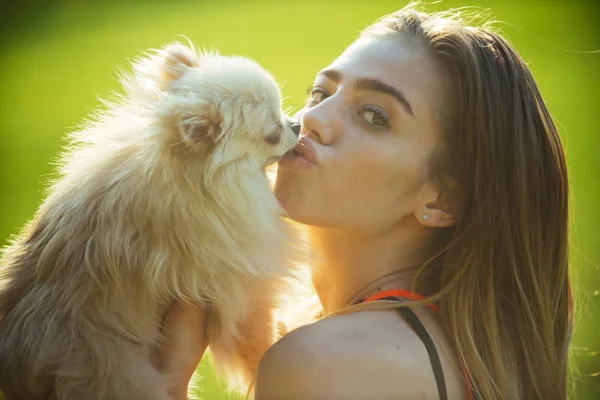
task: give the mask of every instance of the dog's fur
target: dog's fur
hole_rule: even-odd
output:
[[[166,379],[148,362],[150,351],[161,343],[160,326],[162,317],[173,302],[199,302],[209,310],[208,337],[215,361],[227,375],[246,383],[252,379],[257,358],[249,355],[250,347],[264,351],[274,340],[267,309],[264,321],[250,321],[260,327],[245,340],[238,329],[257,304],[276,303],[277,294],[290,270],[290,250],[293,237],[269,186],[264,168],[293,147],[297,141],[282,112],[279,88],[271,76],[250,59],[200,52],[176,42],[135,62],[133,72],[122,79],[125,94],[97,115],[85,128],[72,135],[73,142],[62,158],[59,177],[35,216],[15,242],[4,251],[0,274],[0,386],[8,399],[46,400],[51,393],[61,400],[167,400]]]

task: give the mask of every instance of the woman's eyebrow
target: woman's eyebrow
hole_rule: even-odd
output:
[[[341,74],[338,70],[330,68],[322,70],[316,75],[323,75],[325,76],[336,83],[338,83],[341,79],[342,75]]]
[[[398,102],[410,115],[414,116],[414,114],[411,105],[401,91],[381,81],[371,78],[363,77],[357,79],[355,84],[356,90],[379,92],[387,94],[395,98]],[[342,78],[342,74],[337,69],[328,68],[319,72],[318,75],[323,75],[336,83],[340,82]]]
[[[401,91],[383,82],[376,79],[368,78],[358,78],[356,81],[355,86],[357,90],[380,92],[387,94],[395,98],[398,102],[410,115],[414,116],[411,105],[410,104]]]

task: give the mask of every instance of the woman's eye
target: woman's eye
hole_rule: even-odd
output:
[[[390,119],[389,115],[383,110],[378,107],[371,106],[367,106],[361,111],[359,113],[362,117],[368,124],[377,128],[385,128],[389,127],[389,123]]]
[[[308,88],[307,93],[310,96],[308,100],[308,105],[311,106],[318,104],[330,96],[330,95],[327,91],[322,88],[317,86],[313,87],[312,86]]]

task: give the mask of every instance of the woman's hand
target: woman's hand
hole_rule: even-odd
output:
[[[207,313],[203,306],[179,303],[174,303],[168,311],[163,321],[163,329],[164,341],[162,346],[151,354],[152,360],[157,369],[170,377],[170,384],[169,393],[174,400],[186,400],[189,382],[207,347],[208,343],[206,332],[206,325]]]

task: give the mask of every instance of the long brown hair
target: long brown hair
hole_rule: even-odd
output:
[[[440,251],[431,258],[437,260],[437,278],[428,301],[441,304],[441,317],[465,366],[475,394],[482,399],[565,399],[567,395],[567,357],[573,322],[573,308],[568,265],[568,188],[566,162],[559,135],[528,66],[506,39],[486,26],[471,27],[464,23],[460,11],[437,14],[421,13],[413,4],[378,21],[364,31],[363,35],[398,35],[409,38],[429,51],[445,73],[446,85],[440,111],[442,144],[432,157],[431,172],[438,182],[454,182],[460,206],[459,219],[453,228],[437,233],[445,241]]]

